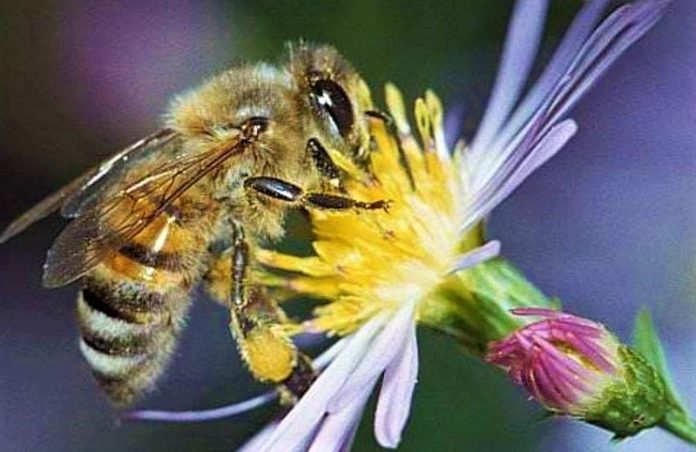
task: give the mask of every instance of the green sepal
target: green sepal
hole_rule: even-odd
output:
[[[509,261],[503,258],[495,258],[462,272],[462,276],[469,278],[470,289],[481,296],[494,301],[504,310],[522,307],[539,307],[555,309],[560,309],[560,301],[555,298],[550,298],[545,295],[523,275],[521,271]]]
[[[621,345],[618,350],[621,375],[603,391],[594,404],[588,408],[583,417],[585,421],[604,428],[614,433],[616,439],[632,436],[643,430],[654,426],[661,422],[671,407],[663,378],[652,364],[640,354],[627,346]]]

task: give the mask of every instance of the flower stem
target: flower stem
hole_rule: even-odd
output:
[[[678,437],[692,444],[696,444],[696,422],[686,413],[680,409],[676,408],[669,411],[663,420],[660,424],[661,427]]]

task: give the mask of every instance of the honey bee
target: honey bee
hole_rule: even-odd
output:
[[[55,210],[71,220],[52,245],[44,266],[43,285],[51,289],[80,280],[77,311],[81,335],[79,347],[100,386],[115,405],[126,406],[153,386],[167,366],[189,309],[192,288],[202,282],[212,296],[230,308],[230,327],[244,361],[257,380],[276,384],[295,397],[304,391],[315,375],[310,361],[296,349],[280,325],[288,320],[282,310],[254,278],[255,252],[262,243],[282,238],[284,217],[290,208],[333,209],[384,209],[386,201],[357,201],[339,192],[342,174],[326,149],[334,149],[357,164],[364,162],[369,151],[368,122],[381,114],[375,111],[363,79],[333,47],[301,43],[289,46],[287,61],[279,67],[263,63],[237,65],[172,100],[163,128],[124,149],[41,202],[10,224],[0,237],[0,244]]]

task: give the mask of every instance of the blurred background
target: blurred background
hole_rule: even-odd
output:
[[[473,131],[492,83],[513,1],[468,0],[459,2],[354,0],[349,2],[291,1],[229,2],[205,0],[194,2],[44,1],[0,2],[0,212],[2,226],[39,199],[116,150],[155,129],[171,95],[196,85],[202,78],[241,60],[279,60],[287,40],[302,38],[335,44],[363,73],[379,100],[383,82],[396,81],[411,99],[429,87],[441,94],[448,108],[463,113],[462,133]],[[634,315],[642,305],[650,306],[667,347],[668,357],[678,385],[692,410],[696,411],[696,25],[696,2],[676,0],[663,21],[620,60],[573,112],[581,130],[563,152],[528,181],[491,218],[491,236],[502,240],[504,253],[548,294],[562,298],[567,311],[599,320],[628,340]],[[198,450],[227,451],[239,445],[272,415],[272,408],[208,424],[122,424],[99,392],[79,354],[74,310],[75,286],[49,292],[39,287],[44,253],[65,222],[53,216],[0,248],[0,451],[112,451]],[[615,446],[605,431],[565,420],[542,420],[542,412],[500,374],[463,355],[454,342],[426,331],[420,331],[421,372],[411,417],[401,450],[638,451],[688,450],[678,441],[656,430]],[[228,333],[225,311],[200,296],[172,367],[157,391],[141,403],[142,407],[165,409],[203,409],[242,399],[262,390],[241,368]],[[541,57],[548,57],[581,1],[553,1]],[[365,417],[354,450],[376,450],[369,416]]]

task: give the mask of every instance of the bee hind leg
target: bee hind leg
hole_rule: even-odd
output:
[[[232,334],[236,337],[240,354],[255,378],[260,381],[279,385],[282,397],[287,402],[294,402],[306,391],[314,380],[316,375],[310,359],[297,350],[284,327],[287,323],[287,318],[284,312],[268,295],[263,288],[250,281],[249,268],[250,259],[249,248],[242,225],[235,222],[233,246],[229,254],[232,285],[229,297],[231,316],[230,327]]]

